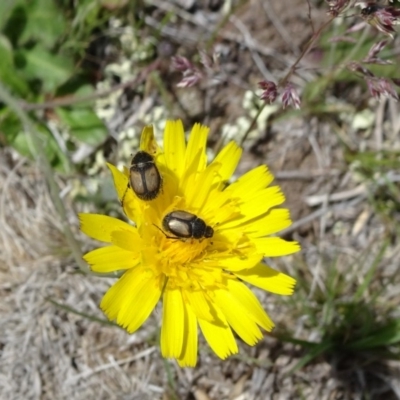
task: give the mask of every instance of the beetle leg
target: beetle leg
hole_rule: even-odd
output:
[[[120,201],[122,207],[123,207],[123,203],[127,192],[130,187],[130,183],[128,181],[127,187]]]

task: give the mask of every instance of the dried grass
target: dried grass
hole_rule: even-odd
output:
[[[284,344],[267,335],[264,341],[254,348],[241,345],[240,355],[225,361],[218,360],[201,340],[199,366],[193,370],[180,370],[175,364],[165,363],[161,358],[156,342],[160,311],[156,312],[139,332],[131,336],[114,326],[106,326],[58,307],[47,299],[63,304],[92,316],[104,318],[97,307],[102,295],[112,280],[78,274],[61,230],[61,224],[50,199],[44,179],[37,167],[3,150],[0,156],[0,223],[2,227],[0,234],[0,323],[1,329],[0,398],[21,399],[174,399],[178,398],[246,400],[267,399],[295,399],[301,397],[315,399],[357,398],[363,387],[375,394],[375,399],[382,393],[398,393],[400,367],[398,363],[361,366],[357,360],[352,360],[346,367],[330,364],[322,359],[293,374],[287,375],[303,354],[295,346]],[[380,247],[384,227],[376,216],[372,216],[357,235],[352,235],[352,227],[363,207],[359,202],[354,211],[349,207],[322,215],[325,221],[315,225],[318,246],[304,242],[302,256],[305,262],[301,273],[311,282],[309,297],[316,289],[324,291],[329,264],[347,274],[347,279],[361,282]],[[283,305],[279,298],[260,291],[257,294],[279,327],[287,327],[295,332],[296,337],[311,340],[318,340],[318,326],[310,328],[300,303],[293,309],[289,304]],[[371,290],[371,295],[383,285],[387,287],[384,301],[398,302],[399,293],[393,280],[399,248],[395,243],[387,253]],[[299,259],[283,258],[284,265],[271,265],[298,275]],[[280,147],[283,153],[273,155],[279,161],[290,153],[291,134],[287,134]],[[321,226],[329,227],[341,222],[341,234],[335,237],[321,230]],[[76,214],[69,204],[68,217],[78,237]],[[294,201],[298,200],[298,191],[293,192],[289,186],[285,190]],[[366,255],[362,264],[355,263],[362,253]],[[87,248],[91,243],[82,237],[82,247]],[[308,189],[312,191],[313,183],[307,183]]]
[[[347,359],[343,365],[335,364],[335,360],[320,359],[293,374],[288,373],[304,355],[298,347],[283,343],[269,336],[254,348],[240,345],[240,354],[226,361],[219,361],[201,340],[199,366],[195,369],[180,369],[173,363],[163,361],[156,346],[159,310],[134,336],[112,326],[106,326],[56,306],[48,299],[102,319],[98,306],[101,297],[113,280],[79,275],[63,234],[60,221],[51,201],[44,178],[37,167],[7,150],[0,150],[0,399],[175,399],[218,400],[359,399],[367,392],[371,399],[400,399],[400,366],[397,361],[364,365],[358,359]],[[358,288],[382,245],[387,226],[366,201],[367,191],[346,198],[358,184],[343,158],[341,140],[356,150],[360,146],[374,148],[372,141],[391,148],[398,128],[383,128],[383,121],[376,125],[376,138],[366,139],[354,129],[335,134],[328,123],[294,119],[274,122],[271,131],[259,129],[260,136],[248,141],[239,173],[266,162],[277,175],[288,200],[287,204],[296,222],[295,228],[287,233],[302,241],[303,253],[295,258],[286,258],[272,265],[310,282],[306,300],[312,302],[316,290],[325,291],[330,268],[336,268],[353,285],[350,297]],[[252,72],[249,80],[244,65],[233,64],[232,76],[239,82],[255,81],[262,71],[251,69],[255,52],[262,56],[272,56],[269,67],[273,72],[292,62],[288,54],[308,36],[309,20],[299,20],[296,9],[305,5],[296,0],[297,7],[290,7],[288,0],[276,5],[276,12],[287,10],[283,20],[297,42],[287,43],[279,29],[265,22],[274,18],[260,3],[250,1],[239,15],[241,23],[251,27],[251,32],[239,32],[234,19],[221,33],[233,51],[236,43],[243,44],[241,58]],[[294,332],[295,337],[310,341],[319,339],[319,326],[312,326],[304,310],[310,304],[283,304],[281,298],[258,291],[258,295],[278,327]],[[394,233],[392,240],[380,264],[370,290],[371,297],[384,286],[380,304],[399,304],[399,281],[396,277],[400,248],[397,237]],[[236,123],[233,117],[244,114],[241,91],[227,87],[220,90],[214,100],[223,115],[210,121],[213,136],[218,136],[223,125]],[[89,248],[92,243],[78,234],[76,212],[65,198],[70,224],[82,242],[82,248]],[[183,31],[173,32],[174,40],[184,46],[187,39]],[[189,19],[197,41],[203,28]],[[398,127],[398,111],[390,104],[393,124]],[[325,194],[337,194],[339,199],[328,204],[324,199]],[[208,116],[210,110],[203,110],[202,95],[194,92],[200,108]],[[317,210],[310,209],[305,200],[317,202]],[[248,34],[254,38],[251,46],[242,38]],[[260,15],[257,27],[251,25],[255,14]],[[180,15],[184,25],[189,14]],[[134,115],[133,105],[126,115]],[[305,68],[300,74],[310,74]],[[63,190],[65,183],[60,181],[59,185]]]

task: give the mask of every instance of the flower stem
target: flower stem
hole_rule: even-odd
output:
[[[287,84],[290,78],[295,71],[297,66],[300,62],[308,53],[313,47],[316,41],[320,36],[323,30],[337,17],[331,16],[312,36],[303,50],[284,77],[279,81],[278,86],[283,87]],[[241,141],[241,145],[242,147],[249,134],[254,127],[256,123],[266,104],[264,103],[260,108],[257,113],[253,118]]]
[[[303,50],[296,60],[290,68],[288,72],[280,81],[278,85],[279,86],[284,87],[287,83],[293,73],[294,73],[297,66],[300,62],[308,53],[313,47],[316,41],[320,36],[323,30],[334,20],[335,16],[331,16],[312,36]]]

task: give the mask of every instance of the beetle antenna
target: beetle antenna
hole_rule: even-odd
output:
[[[179,238],[175,237],[169,236],[158,226],[155,224],[153,224],[154,226],[162,232],[167,239],[172,239],[179,240]]]
[[[153,223],[154,226],[158,229],[167,237],[166,233],[158,226],[157,225]]]

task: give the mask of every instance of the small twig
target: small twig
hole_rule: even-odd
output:
[[[363,201],[364,196],[359,196],[345,204],[345,205],[341,203],[328,207],[323,206],[319,209],[304,217],[299,220],[293,222],[290,226],[284,230],[279,233],[285,235],[289,234],[295,231],[302,226],[316,219],[321,217],[330,212],[335,212],[349,207],[353,207]]]
[[[85,371],[72,377],[72,382],[76,382],[78,380],[82,378],[86,379],[92,375],[106,370],[110,368],[115,368],[115,364],[116,365],[120,366],[140,359],[148,356],[154,352],[157,349],[153,346],[142,351],[134,355],[124,359],[119,360],[106,364],[101,365],[91,370]]]
[[[293,40],[286,28],[275,11],[272,2],[269,0],[264,0],[260,2],[268,18],[288,46],[290,46],[294,54],[298,54],[299,50],[297,46],[295,45]]]
[[[144,81],[147,78],[148,74],[159,67],[161,59],[157,59],[143,69],[136,77],[132,79],[114,86],[109,89],[102,91],[96,92],[92,94],[86,96],[76,97],[74,96],[57,99],[51,101],[40,103],[30,103],[23,101],[19,101],[19,107],[26,111],[37,110],[50,109],[58,107],[68,106],[79,103],[92,101],[102,97],[106,97],[116,91],[132,86],[137,85]]]
[[[384,112],[387,102],[388,99],[384,97],[377,107],[375,121],[374,135],[375,141],[375,151],[379,152],[382,151],[383,141],[383,133],[382,128],[384,121]]]
[[[390,139],[393,141],[397,141],[398,134],[400,133],[400,116],[398,110],[398,103],[396,102],[392,99],[390,99],[389,104],[389,112],[392,125],[392,130],[391,128],[392,133]]]
[[[241,33],[255,63],[258,68],[263,76],[265,80],[274,80],[274,76],[266,67],[264,62],[257,51],[254,48],[254,40],[246,26],[242,22],[242,21],[232,14],[229,20],[236,26],[236,27]]]
[[[289,80],[291,76],[295,71],[297,67],[297,66],[300,62],[308,53],[313,47],[315,43],[320,36],[320,35],[325,28],[330,25],[330,23],[336,18],[332,15],[312,36],[303,50],[296,60],[292,65],[286,75],[280,80],[279,85],[279,86],[283,87],[286,86],[286,85]]]
[[[313,132],[307,136],[308,141],[315,155],[316,160],[319,167],[320,168],[322,168],[326,166],[326,159],[323,155],[320,147],[315,136],[315,132]]]
[[[336,202],[346,200],[358,196],[362,195],[366,195],[367,191],[367,187],[365,184],[361,184],[355,188],[348,190],[332,194],[327,194],[310,196],[306,197],[305,201],[308,206],[312,207],[317,205],[322,204],[327,201],[330,202]]]
[[[311,14],[311,9],[312,11],[311,7],[310,0],[307,0],[308,10],[308,18],[310,22],[311,28],[314,35],[315,31],[313,22]]]
[[[323,30],[333,21],[335,17],[331,16],[318,30],[318,31],[314,33],[301,53],[296,60],[292,65],[289,70],[283,78],[279,81],[278,86],[285,87],[293,73],[295,72],[297,66],[300,62],[308,53],[313,47],[316,41],[319,37]],[[265,102],[260,108],[257,113],[253,118],[241,141],[241,145],[242,147],[249,134],[254,127],[256,123],[258,118],[266,105]]]
[[[324,176],[336,176],[343,172],[338,169],[316,169],[314,170],[308,170],[304,171],[300,170],[280,171],[273,174],[277,180],[312,180],[317,177]]]
[[[247,138],[249,134],[254,128],[256,125],[257,120],[258,118],[261,114],[266,104],[263,104],[259,109],[253,118],[249,126],[243,136],[241,140],[240,145],[243,146],[245,141]]]

